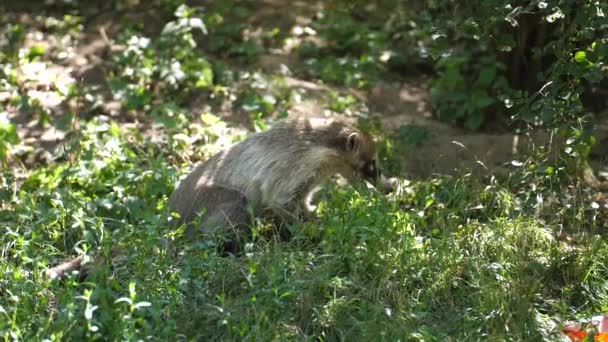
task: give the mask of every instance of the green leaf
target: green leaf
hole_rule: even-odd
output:
[[[576,62],[581,63],[585,62],[587,60],[586,53],[585,51],[577,51],[575,54],[574,58]]]
[[[195,86],[198,88],[207,88],[212,86],[213,84],[213,72],[210,66],[202,70],[198,79],[196,82]]]
[[[455,88],[462,83],[464,79],[460,72],[459,67],[457,66],[451,66],[446,69],[446,70],[443,78],[447,86],[451,88]]]
[[[489,66],[485,67],[481,70],[477,81],[477,85],[480,87],[486,87],[490,85],[494,80],[496,76],[496,68],[492,66]]]
[[[110,127],[108,133],[111,135],[115,137],[119,137],[121,135],[121,131],[119,125],[115,122],[111,122]]]
[[[483,113],[479,111],[472,111],[474,112],[469,112],[467,119],[465,123],[466,127],[470,129],[475,130],[479,128],[483,122]]]
[[[12,124],[8,119],[8,114],[4,113],[0,113],[0,161],[5,161],[8,154],[9,149],[9,145],[17,145],[20,141],[18,134],[17,135],[16,125]]]
[[[212,126],[220,122],[221,120],[220,118],[212,114],[206,113],[202,114],[201,115],[201,121],[205,124],[211,126]]]
[[[29,59],[32,59],[36,57],[44,56],[46,49],[43,45],[39,44],[36,44],[31,47],[30,48],[27,55]]]
[[[474,107],[480,109],[484,108],[494,103],[495,99],[489,96],[485,91],[481,90],[476,90],[478,91],[474,91],[471,97],[471,102]]]

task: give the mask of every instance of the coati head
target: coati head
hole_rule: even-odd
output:
[[[336,138],[332,142],[344,155],[339,173],[351,182],[362,179],[370,183],[379,190],[385,192],[391,192],[396,186],[397,180],[393,178],[388,179],[383,175],[379,164],[375,147],[375,143],[370,136],[348,125],[339,122],[336,126],[330,125],[330,131],[333,130]]]

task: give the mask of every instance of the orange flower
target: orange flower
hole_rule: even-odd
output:
[[[608,342],[608,332],[604,332],[606,333],[599,333],[595,334],[594,339],[594,341],[599,342]]]

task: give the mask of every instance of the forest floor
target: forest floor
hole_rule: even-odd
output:
[[[290,71],[306,69],[305,61],[286,44],[282,47],[267,49],[243,66],[227,57],[223,61],[244,70],[259,71],[268,77],[277,76],[283,78],[282,87],[302,95],[286,109],[290,116],[348,115],[331,111],[328,107],[332,94],[351,94],[363,108],[361,112],[379,117],[384,129],[395,132],[404,127],[417,129],[423,136],[406,156],[404,177],[424,178],[434,174],[451,174],[470,171],[477,175],[506,174],[510,163],[524,153],[546,144],[550,139],[560,140],[542,129],[516,134],[508,131],[508,127],[472,132],[434,118],[428,100],[428,77],[423,75],[407,78],[392,77],[375,82],[365,89],[332,85]],[[39,45],[51,52],[41,63],[33,63],[23,66],[17,73],[20,91],[37,100],[45,112],[58,119],[70,111],[82,116],[101,113],[121,122],[124,127],[136,127],[146,136],[154,136],[155,128],[145,112],[126,111],[120,101],[113,99],[106,79],[113,61],[109,58],[116,49],[114,37],[124,29],[120,23],[126,20],[142,23],[144,30],[152,35],[159,33],[161,19],[151,10],[142,12],[134,8],[104,10],[101,1],[84,9],[81,30],[73,32],[60,41],[53,35],[45,33],[45,21],[36,13],[44,6],[34,3],[13,3],[4,18],[28,28],[24,49]],[[19,103],[10,103],[11,93],[0,91],[0,101],[12,122],[17,123],[23,149],[33,151],[28,161],[48,157],[56,147],[65,142],[68,127],[60,128],[55,124],[42,127],[32,111],[22,110]],[[303,28],[311,22],[319,9],[319,5],[305,1],[264,0],[262,5],[252,7],[253,11],[248,18],[248,24],[263,31],[277,27],[283,31],[294,32],[294,27]],[[608,123],[598,121],[596,134],[599,138],[591,157],[592,164],[601,176],[608,177],[605,160],[608,153]],[[90,102],[73,99],[66,101],[55,91],[59,86],[75,83],[86,89],[92,89],[96,98],[94,109],[86,107]],[[213,108],[213,113],[245,131],[251,127],[247,113],[230,105],[222,104]],[[193,114],[207,112],[211,108],[207,97],[193,94],[186,105]],[[312,39],[319,43],[318,37],[293,35],[292,40]]]

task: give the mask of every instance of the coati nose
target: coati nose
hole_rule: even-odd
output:
[[[387,179],[384,175],[380,175],[380,178],[378,179],[377,186],[379,189],[385,193],[390,193],[396,189],[398,184],[398,179],[394,177],[388,178]]]

